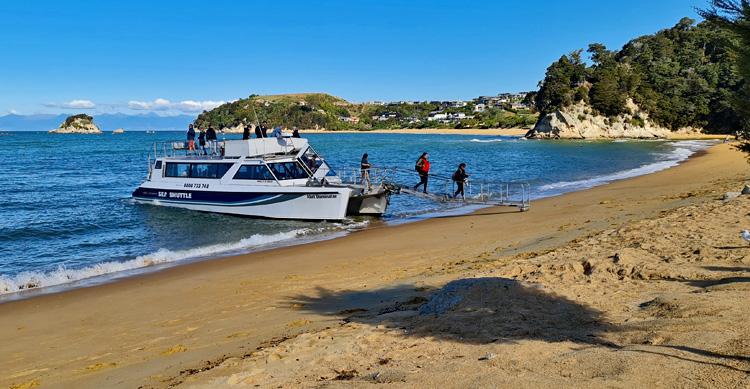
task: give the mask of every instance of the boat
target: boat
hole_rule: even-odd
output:
[[[205,153],[201,150],[189,150],[184,142],[169,142],[155,143],[148,157],[148,174],[146,180],[133,192],[132,197],[136,202],[201,211],[262,218],[337,221],[352,215],[379,216],[386,212],[392,190],[385,181],[359,183],[355,172],[350,180],[343,180],[321,155],[316,152],[305,138],[280,137],[243,140],[230,140],[216,141]]]

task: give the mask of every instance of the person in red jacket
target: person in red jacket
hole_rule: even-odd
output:
[[[418,187],[423,186],[423,192],[427,193],[430,164],[428,158],[428,153],[424,152],[417,161],[415,165],[415,169],[418,173],[420,178],[420,182],[414,186],[414,190],[417,190]]]

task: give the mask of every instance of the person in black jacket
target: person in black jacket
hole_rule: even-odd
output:
[[[242,140],[246,140],[250,139],[250,126],[248,125],[244,125],[243,134]]]
[[[199,131],[198,140],[199,140],[200,152],[201,155],[206,155],[206,147],[205,149],[206,143],[206,133],[202,127]]]
[[[190,154],[191,151],[195,152],[195,135],[196,135],[193,124],[189,124],[189,127],[187,131],[187,143],[188,153]]]
[[[262,130],[260,125],[256,125],[254,131],[256,138],[263,138],[263,135]]]
[[[216,155],[216,143],[217,135],[215,130],[213,127],[209,126],[208,130],[206,132],[206,139],[210,150],[212,155]]]
[[[457,184],[457,189],[452,197],[456,198],[459,193],[465,200],[464,189],[464,185],[467,180],[469,176],[465,171],[466,165],[465,163],[460,163],[458,169],[453,173],[452,180]]]
[[[361,181],[360,181],[363,186],[367,183],[367,189],[370,190],[371,188],[371,183],[370,178],[369,171],[372,166],[369,161],[368,154],[364,153],[361,160]]]

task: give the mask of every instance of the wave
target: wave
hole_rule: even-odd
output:
[[[664,155],[665,159],[635,168],[621,171],[606,175],[599,176],[581,180],[557,182],[540,186],[535,190],[538,192],[542,192],[544,196],[589,188],[609,183],[613,181],[629,178],[652,173],[673,167],[684,161],[696,152],[704,149],[715,143],[710,141],[683,141],[673,143],[675,148],[670,152]]]
[[[100,276],[110,275],[121,272],[146,268],[180,261],[246,252],[252,249],[294,239],[298,239],[321,232],[323,230],[306,228],[266,235],[256,234],[232,243],[210,245],[183,250],[176,250],[160,249],[152,253],[136,257],[135,259],[121,262],[114,261],[98,263],[79,269],[70,269],[60,265],[56,270],[46,272],[28,271],[12,276],[0,275],[0,295],[31,289],[60,285]],[[348,228],[361,228],[362,224],[358,223],[353,225],[347,225]]]
[[[492,143],[501,142],[504,140],[500,139],[480,139],[474,138],[470,140],[470,142],[485,143]]]

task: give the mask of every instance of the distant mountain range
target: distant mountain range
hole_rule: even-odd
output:
[[[127,131],[154,130],[158,131],[169,130],[184,130],[196,117],[191,115],[161,116],[154,114],[131,115],[119,113],[113,114],[103,114],[93,115],[95,124],[105,131],[110,131],[121,127]],[[0,130],[11,131],[47,131],[57,128],[70,115],[64,114],[39,114],[25,115],[9,114],[0,117]]]

